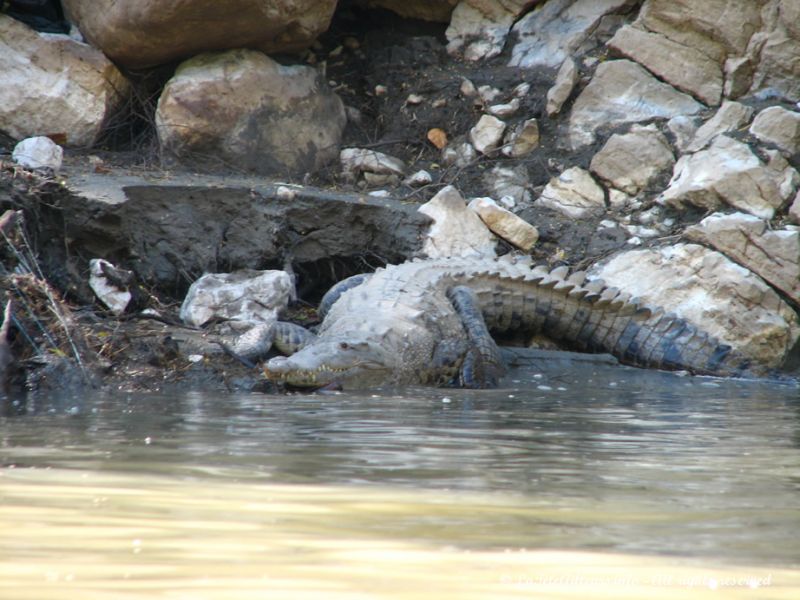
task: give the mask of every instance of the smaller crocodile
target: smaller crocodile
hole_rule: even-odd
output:
[[[505,370],[500,352],[490,333],[539,332],[580,351],[611,353],[624,364],[725,376],[758,376],[768,372],[730,347],[673,314],[646,306],[598,280],[587,280],[584,272],[570,273],[567,268],[532,267],[529,258],[509,256],[493,259],[470,259],[460,258],[417,260],[387,267],[368,275],[358,275],[337,284],[325,295],[319,309],[323,320],[316,336],[297,327],[280,329],[278,342],[295,353],[270,359],[263,368],[267,379],[302,387],[336,385],[345,388],[368,387],[386,384],[456,385],[479,388],[495,386]]]

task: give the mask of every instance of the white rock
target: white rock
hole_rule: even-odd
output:
[[[492,198],[474,198],[468,206],[477,213],[486,226],[497,235],[525,252],[529,252],[537,242],[539,236],[538,231],[535,227],[509,211],[497,205]]]
[[[699,117],[692,117],[679,115],[668,120],[666,124],[668,129],[675,137],[675,147],[681,152],[686,152],[688,148],[695,136],[699,126]]]
[[[555,210],[571,218],[580,219],[603,214],[606,209],[603,189],[593,179],[589,172],[579,167],[571,167],[549,181],[534,205]]]
[[[126,309],[133,295],[126,289],[121,289],[109,281],[103,272],[103,266],[114,268],[111,263],[103,259],[91,259],[89,262],[90,268],[89,285],[101,302],[115,315],[121,315]]]
[[[496,239],[475,212],[469,209],[460,193],[452,186],[446,186],[435,195],[431,200],[419,207],[418,211],[431,218],[433,222],[423,243],[423,252],[430,258],[465,256],[495,256]]]
[[[347,177],[354,179],[361,174],[366,172],[384,175],[394,175],[401,176],[405,173],[406,166],[403,161],[395,157],[369,149],[359,148],[346,148],[341,150],[340,155],[340,160],[342,167],[343,174]]]
[[[276,190],[276,197],[283,200],[292,200],[296,198],[297,194],[297,190],[291,188],[286,186],[280,185]]]
[[[520,102],[518,98],[512,98],[509,102],[501,104],[495,104],[487,107],[487,112],[494,116],[501,118],[509,117],[515,114],[520,108]]]
[[[12,153],[12,158],[15,162],[28,169],[34,169],[49,168],[56,172],[60,169],[63,157],[63,149],[48,137],[38,136],[23,140],[16,145]]]
[[[482,154],[486,154],[496,149],[501,142],[506,125],[503,121],[490,115],[483,115],[475,126],[470,130],[469,135],[470,141],[477,151]]]
[[[726,214],[715,213],[705,218],[697,225],[687,228],[685,234],[689,240],[712,246],[739,264],[746,267],[780,290],[795,303],[800,304],[800,232],[796,229],[770,229],[767,222],[754,216],[742,213]]]
[[[631,3],[627,0],[550,0],[539,4],[522,18],[518,20],[512,29],[516,39],[509,65],[527,68],[539,67],[556,68],[561,65],[566,58],[571,55],[589,38],[605,15],[624,9]]]
[[[522,122],[512,129],[507,130],[504,140],[502,150],[503,155],[515,158],[520,158],[529,154],[539,146],[540,136],[538,122],[535,118],[531,118]]]
[[[794,154],[800,151],[800,112],[791,111],[779,106],[772,106],[761,111],[755,118],[750,128],[750,132],[762,141],[774,144],[788,154]]]
[[[0,13],[0,130],[17,139],[45,135],[63,135],[67,146],[89,146],[95,142],[107,117],[117,109],[130,90],[129,84],[116,67],[99,51],[64,35],[40,34],[9,16]]]
[[[523,82],[514,87],[512,91],[512,95],[517,98],[521,99],[526,97],[529,93],[531,88],[530,84],[526,82]]]
[[[723,134],[716,137],[707,149],[680,158],[675,165],[672,178],[667,188],[658,198],[659,203],[679,208],[689,204],[712,211],[726,204],[761,218],[770,219],[788,200],[793,191],[791,183],[787,185],[785,181],[795,181],[798,173],[788,166],[781,171],[764,164],[746,145]]]
[[[530,186],[530,182],[527,168],[523,165],[519,165],[515,167],[508,167],[498,164],[490,171],[483,176],[484,183],[494,196],[499,198],[508,197],[512,198],[516,203],[525,203],[529,202],[531,198],[529,190]]]
[[[546,113],[550,118],[559,113],[563,105],[572,93],[573,90],[579,79],[579,73],[575,61],[570,57],[566,57],[558,71],[554,85],[547,91]]]
[[[628,134],[613,134],[602,149],[593,157],[590,167],[591,171],[614,187],[623,191],[630,195],[636,195],[646,187],[649,182],[662,172],[673,167],[675,162],[669,143],[654,124],[646,127],[634,126]]]
[[[277,317],[277,313],[286,307],[293,290],[292,279],[287,272],[270,270],[265,271],[243,270],[230,273],[204,275],[192,284],[180,309],[180,317],[185,323],[195,326],[201,326],[213,318],[251,322],[273,322]]]
[[[468,166],[477,159],[477,153],[474,147],[469,142],[464,142],[459,144],[451,145],[446,146],[442,151],[442,162],[447,166],[454,166],[461,168]]]
[[[602,63],[597,67],[594,77],[574,102],[569,121],[569,136],[572,147],[576,149],[591,143],[595,140],[595,131],[601,127],[637,122],[659,118],[667,119],[680,115],[691,115],[699,112],[705,107],[685,94],[658,80],[636,63],[626,60],[614,60]]]
[[[744,127],[751,119],[754,111],[752,108],[735,101],[724,101],[713,117],[699,128],[687,148],[689,152],[695,152],[704,148],[717,136],[723,133],[738,130]]]
[[[404,184],[410,186],[414,187],[418,187],[430,184],[433,180],[432,175],[428,171],[424,170],[419,170],[412,174],[403,181]]]
[[[680,244],[657,249],[635,250],[622,253],[593,271],[592,275],[603,279],[607,285],[617,287],[651,305],[663,307],[762,363],[778,366],[800,335],[796,314],[783,300],[758,277],[745,268],[734,263],[720,253],[695,244]]]
[[[477,88],[477,93],[481,100],[485,104],[490,104],[496,100],[501,94],[500,90],[489,85],[482,85]]]
[[[472,81],[463,77],[460,87],[460,91],[461,95],[468,98],[477,96],[478,92],[476,87]]]

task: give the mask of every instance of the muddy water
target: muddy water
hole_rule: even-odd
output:
[[[725,381],[605,367],[588,363],[531,367],[514,371],[501,389],[488,392],[418,389],[311,396],[182,394],[75,398],[29,407],[29,415],[0,418],[0,598],[9,599],[474,598],[800,598],[800,403],[797,386]]]

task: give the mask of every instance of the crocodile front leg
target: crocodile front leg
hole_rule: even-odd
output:
[[[500,352],[486,325],[476,296],[473,290],[465,286],[456,286],[447,291],[447,296],[458,314],[467,334],[468,346],[459,374],[460,383],[463,387],[472,388],[483,388],[496,387],[500,378],[506,372]]]

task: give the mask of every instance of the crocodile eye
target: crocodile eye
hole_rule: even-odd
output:
[[[340,349],[345,350],[349,349],[350,347],[348,343],[346,342],[340,342],[339,345]]]

